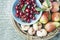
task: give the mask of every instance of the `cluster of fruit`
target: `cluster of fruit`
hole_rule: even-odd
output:
[[[60,16],[57,16],[60,15],[60,13],[59,12],[56,12],[56,13],[52,13],[52,16],[49,15],[49,12],[46,11],[44,12],[43,13],[42,17],[41,17],[41,19],[40,18],[39,21],[31,26],[28,25],[21,25],[21,28],[23,31],[27,31],[27,33],[29,33],[29,35],[36,35],[40,37],[46,36],[49,33],[57,29],[57,28],[60,27]],[[54,17],[53,16],[54,16]],[[56,18],[57,17],[57,18]],[[56,18],[56,19],[55,19]]]
[[[55,1],[52,1],[51,4],[52,9],[51,7],[48,12],[47,9],[44,11],[41,17],[38,22],[32,25],[31,27],[27,25],[21,25],[22,29],[23,30],[28,32],[26,33],[29,33],[31,35],[36,35],[40,37],[47,36],[47,34],[53,31],[59,27],[60,27],[60,14],[59,7],[59,3]],[[41,4],[44,5],[48,5],[43,3],[45,3],[45,1]]]
[[[37,7],[36,2],[35,4],[35,0],[20,0],[19,4],[17,4],[15,8],[16,8],[16,15],[15,13],[16,17],[17,17],[26,22],[30,23],[32,19],[33,20],[37,20],[36,19],[35,15],[40,13],[34,8]]]

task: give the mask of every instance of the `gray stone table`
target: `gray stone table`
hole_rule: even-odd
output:
[[[11,10],[13,4],[15,0],[0,0],[0,40],[26,40],[26,38],[21,35],[18,35],[18,34],[15,30],[11,21],[11,15],[10,14],[12,13]],[[60,33],[58,34],[53,38],[49,40],[60,40]]]

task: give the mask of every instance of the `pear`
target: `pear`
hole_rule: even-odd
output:
[[[42,17],[41,15],[40,22],[43,24],[45,24],[49,21],[48,17],[49,19],[49,12],[43,12]]]
[[[60,27],[60,23],[58,22],[50,22],[45,25],[45,30],[46,28],[47,32],[52,32],[53,31],[58,27]]]

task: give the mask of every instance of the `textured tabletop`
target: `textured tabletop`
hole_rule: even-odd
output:
[[[26,40],[26,38],[21,35],[18,34],[15,30],[11,21],[11,15],[9,15],[13,12],[11,12],[12,6],[15,0],[0,0],[0,40]],[[53,38],[49,40],[60,40],[60,34],[58,34]],[[18,1],[19,0],[17,0],[17,1]]]

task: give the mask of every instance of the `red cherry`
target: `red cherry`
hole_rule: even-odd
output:
[[[25,11],[27,12],[31,12],[30,11],[27,7]]]
[[[37,11],[33,12],[36,14],[39,14],[39,12]]]
[[[30,0],[33,2],[34,2],[34,0]]]
[[[29,1],[31,0],[27,0],[25,1]]]
[[[25,4],[20,4],[20,8],[22,8],[24,5]]]
[[[33,16],[34,15],[30,14],[29,17],[32,18]]]
[[[26,17],[22,20],[26,21],[27,19],[27,17]]]
[[[32,10],[35,9],[33,6],[31,8]]]
[[[21,16],[24,18],[27,16],[25,15]]]
[[[28,16],[31,14],[27,13],[25,14]]]
[[[33,11],[35,12],[36,10],[34,7]]]
[[[19,14],[21,12],[19,10],[15,10],[17,11],[15,12]]]
[[[33,12],[31,9],[30,13],[32,14]]]
[[[36,4],[34,4],[34,7],[36,7]]]
[[[15,8],[17,10],[21,9],[19,8],[20,6],[20,4],[17,4]]]
[[[28,5],[27,8],[30,8],[30,5]]]
[[[33,16],[32,19],[35,20],[36,20],[36,17]]]
[[[27,22],[30,23],[30,19],[28,17]]]
[[[22,18],[20,19],[24,20],[25,17],[26,19],[26,15],[24,15],[20,17]]]
[[[30,4],[29,1],[26,1],[26,4]]]
[[[23,16],[23,13],[22,12],[18,13],[21,15],[19,16]]]
[[[19,17],[19,14],[17,13],[14,15],[17,17]]]

